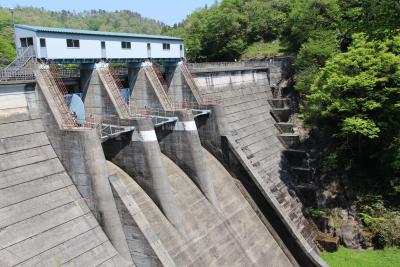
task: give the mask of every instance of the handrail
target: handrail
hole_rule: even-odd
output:
[[[167,83],[164,78],[157,64],[153,63],[153,65],[152,65],[155,72],[160,82],[163,86],[164,89],[167,89]]]
[[[167,93],[166,93],[162,84],[158,78],[156,73],[152,65],[148,65],[150,66],[144,66],[144,70],[146,74],[146,75],[155,91],[155,92],[159,99],[162,106],[165,110],[172,110],[173,106],[169,97]]]
[[[40,67],[39,72],[40,75],[43,79],[46,84],[53,99],[56,103],[56,107],[59,109],[62,120],[63,127],[70,128],[74,128],[78,126],[78,125],[72,116],[72,115],[67,107],[65,102],[64,99],[64,94],[62,88],[58,87],[58,85],[56,81],[53,76],[54,70],[49,70],[51,69],[46,66],[42,67]]]
[[[52,97],[55,102],[55,107],[59,110],[62,121],[62,127],[67,129],[86,128],[91,128],[95,125],[89,119],[83,124],[79,124],[76,119],[71,113],[65,101],[65,96],[68,92],[61,78],[60,77],[56,66],[52,65],[40,65],[36,67],[38,69],[37,73],[39,76],[38,78],[42,80],[46,85]]]
[[[8,70],[14,68],[20,69],[28,63],[34,56],[34,48],[31,46],[24,48],[17,48],[16,52],[17,54],[15,55],[17,55],[13,62],[11,62],[7,67],[6,65],[5,70]],[[22,62],[22,63],[19,62],[23,61]]]
[[[0,69],[0,81],[20,81],[35,80],[35,76],[33,71],[24,69],[22,70],[12,70]]]
[[[219,104],[221,103],[221,99],[215,96],[203,96],[200,89],[189,70],[186,64],[187,63],[182,63],[180,67],[183,74],[187,83],[188,83],[190,89],[199,105],[206,105]]]
[[[104,84],[108,89],[108,90],[111,94],[111,96],[115,102],[116,107],[117,111],[119,111],[121,117],[127,118],[130,117],[128,104],[125,102],[123,98],[120,90],[124,88],[123,87],[119,80],[116,80],[112,73],[112,69],[108,63],[103,66],[98,65],[97,69]]]

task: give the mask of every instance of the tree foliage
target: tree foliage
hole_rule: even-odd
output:
[[[304,117],[309,124],[325,132],[335,145],[335,149],[342,160],[339,165],[341,169],[346,170],[354,177],[372,178],[381,185],[390,188],[393,179],[397,180],[400,173],[398,167],[399,150],[397,146],[400,135],[400,35],[382,40],[368,40],[366,34],[358,34],[353,36],[353,41],[347,52],[338,54],[326,62],[326,66],[321,69],[312,85],[309,93],[306,97],[303,113]]]
[[[278,39],[285,26],[287,18],[289,6],[289,2],[285,0],[276,0],[272,1],[258,0],[225,0],[218,4],[215,4],[209,8],[200,9],[196,11],[180,24],[172,28],[165,28],[163,32],[169,35],[184,37],[188,58],[193,61],[232,61],[241,57],[248,47],[255,43],[266,43]]]

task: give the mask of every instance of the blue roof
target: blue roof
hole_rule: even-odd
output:
[[[125,37],[130,38],[138,38],[153,39],[172,40],[183,41],[183,39],[174,37],[166,36],[155,35],[139,34],[128,33],[112,32],[95,31],[87,30],[74,29],[62,28],[55,28],[51,27],[39,26],[26,25],[16,24],[15,27],[27,30],[38,32],[60,33],[71,34],[91,35],[100,36]]]

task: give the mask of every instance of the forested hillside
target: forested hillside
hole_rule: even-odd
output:
[[[366,238],[376,246],[400,245],[400,108],[400,2],[396,0],[246,0],[223,0],[210,7],[198,10],[180,24],[168,29],[164,29],[164,33],[184,37],[189,59],[193,61],[232,61],[236,59],[260,59],[276,55],[289,55],[294,57],[294,86],[300,97],[301,117],[311,132],[316,158],[316,179],[321,191],[330,193],[331,201],[310,211],[314,216],[329,217],[335,228],[344,217],[335,215],[336,208],[347,209],[355,220],[362,221],[367,230]]]
[[[137,33],[156,34],[160,34],[164,24],[155,20],[142,17],[140,14],[126,10],[111,12],[107,12],[103,10],[94,10],[76,13],[67,11],[55,12],[37,8],[27,7],[19,7],[14,10],[15,23],[20,24],[27,24],[43,26],[60,27],[94,30]],[[0,7],[0,66],[7,64],[12,61],[15,55],[13,44],[11,14],[9,9]]]

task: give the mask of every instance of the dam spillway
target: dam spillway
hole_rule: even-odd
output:
[[[285,70],[287,62],[285,58],[264,62],[220,64],[188,64],[181,62],[147,62],[143,64],[130,64],[117,75],[105,64],[80,64],[76,77],[63,78],[62,71],[51,73],[44,64],[35,67],[46,71],[35,71],[35,80],[28,83],[7,81],[0,84],[0,155],[1,159],[0,180],[1,248],[0,266],[74,265],[81,266],[324,266],[315,243],[316,231],[304,217],[301,196],[290,183],[296,174],[285,156],[287,150],[296,140],[296,133],[281,130],[288,107],[276,92],[285,81]],[[58,90],[61,82],[72,95],[78,87],[87,120],[83,123],[76,123],[75,114],[66,114]],[[126,99],[121,86],[127,86],[128,98]],[[159,71],[165,81],[160,81]],[[113,133],[107,132],[113,126]]]

